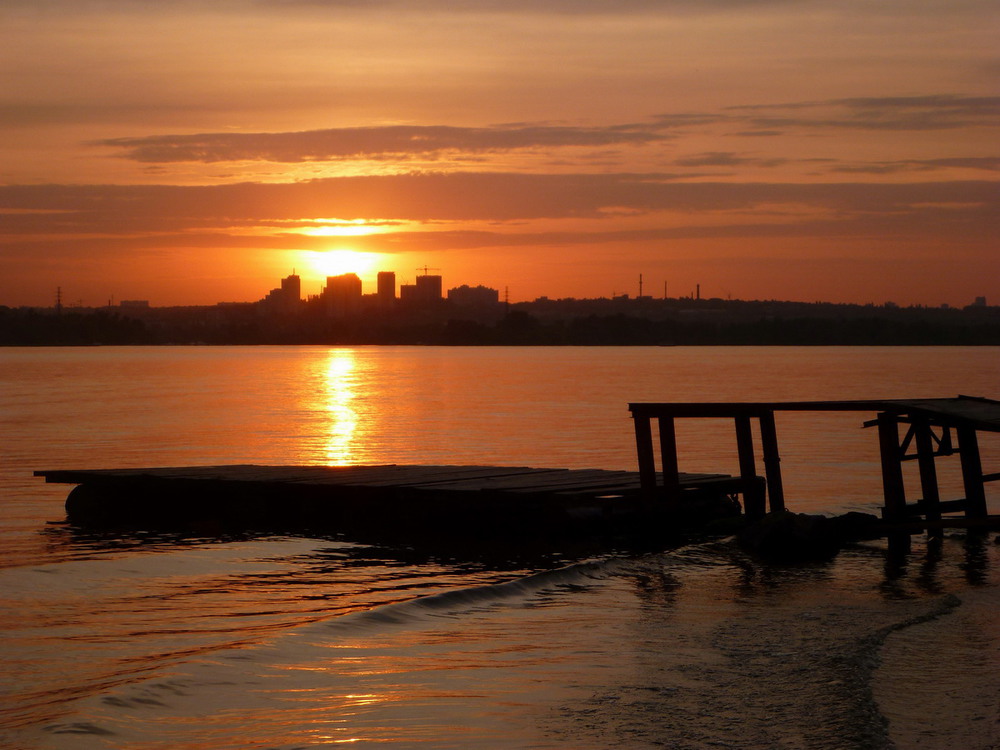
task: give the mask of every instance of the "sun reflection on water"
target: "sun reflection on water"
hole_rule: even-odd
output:
[[[354,437],[358,424],[358,415],[355,407],[357,380],[355,352],[349,349],[331,350],[326,366],[323,381],[325,403],[324,407],[327,415],[328,425],[324,447],[326,462],[331,465],[345,465],[355,462]]]

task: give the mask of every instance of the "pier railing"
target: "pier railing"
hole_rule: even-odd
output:
[[[878,427],[884,498],[883,513],[884,520],[901,524],[916,521],[935,534],[947,523],[942,513],[965,512],[964,526],[989,519],[984,483],[1000,479],[1000,473],[983,474],[977,432],[1000,432],[1000,401],[961,396],[955,398],[933,399],[780,402],[665,402],[628,404],[634,421],[638,464],[643,494],[649,499],[677,503],[682,493],[674,421],[684,418],[725,418],[734,420],[739,465],[739,488],[743,495],[746,515],[754,517],[786,509],[780,465],[780,455],[774,416],[776,411],[843,411],[876,412],[877,417],[862,424]],[[938,488],[935,458],[956,454],[960,457],[965,497],[943,502]],[[913,504],[906,504],[902,463],[911,460],[918,461],[922,498]],[[757,477],[752,421],[757,420],[765,478]],[[652,423],[656,420],[661,471],[657,473]],[[899,425],[908,426],[901,440]]]

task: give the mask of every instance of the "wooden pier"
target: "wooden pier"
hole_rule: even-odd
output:
[[[642,493],[639,473],[626,471],[488,466],[369,465],[343,467],[230,465],[222,466],[96,470],[46,470],[34,472],[50,483],[78,484],[66,501],[68,520],[89,524],[149,524],[162,527],[176,522],[277,529],[305,528],[326,533],[342,533],[395,538],[408,535],[413,542],[430,535],[496,536],[593,532],[612,532],[618,529],[648,529],[653,521],[661,533],[686,516],[739,511],[731,497],[743,485],[739,479],[720,474],[681,474],[677,478],[681,503],[667,515],[662,504],[648,502]]]
[[[429,535],[499,537],[624,530],[666,536],[685,523],[738,512],[737,496],[742,496],[746,517],[753,519],[785,510],[775,413],[783,411],[851,411],[876,413],[862,425],[877,427],[884,496],[882,516],[891,547],[909,549],[910,534],[926,529],[932,536],[949,526],[973,529],[1000,526],[1000,516],[989,516],[984,485],[1000,478],[1000,473],[984,474],[979,449],[978,432],[1000,432],[1000,401],[960,396],[946,399],[719,403],[630,403],[634,423],[639,472],[594,469],[558,469],[525,467],[389,465],[331,467],[246,465],[98,470],[36,470],[48,482],[76,484],[66,503],[69,520],[90,523],[138,523],[160,525],[186,521],[278,529],[305,528],[326,533],[357,533],[423,538]],[[681,473],[678,467],[675,421],[684,418],[724,418],[734,420],[740,475]],[[964,497],[947,500],[940,498],[935,460],[957,454],[961,462]],[[902,465],[912,459],[918,463],[921,499],[907,503]],[[757,420],[765,476],[757,475],[753,423]],[[653,423],[657,428],[660,469],[656,465]]]
[[[876,413],[876,418],[862,423],[864,427],[877,427],[884,499],[882,514],[891,545],[900,549],[909,549],[910,533],[924,529],[936,536],[947,526],[975,529],[1000,526],[1000,516],[989,516],[984,485],[1000,479],[1000,473],[983,473],[978,437],[979,432],[1000,432],[1000,401],[958,395],[958,398],[784,402],[676,403],[633,403],[629,405],[634,421],[641,486],[647,498],[660,498],[669,505],[678,501],[680,488],[674,420],[685,418],[724,418],[734,420],[741,484],[748,516],[757,517],[786,509],[774,414],[780,411],[843,411]],[[937,481],[936,458],[959,455],[965,497],[942,501]],[[917,460],[922,498],[907,504],[902,463]],[[752,422],[758,422],[765,476],[763,482],[756,474]],[[657,425],[661,472],[656,471],[652,423]],[[962,519],[949,515],[962,512]],[[900,425],[907,427],[901,438]]]

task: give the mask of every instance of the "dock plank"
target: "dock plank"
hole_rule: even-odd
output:
[[[448,489],[456,490],[501,491],[522,493],[529,492],[561,492],[573,490],[578,491],[616,489],[639,489],[638,479],[631,483],[627,477],[581,478],[565,476],[552,478],[534,477],[525,477],[503,481],[489,481],[476,486],[469,483],[455,483],[447,485]]]
[[[450,485],[463,483],[478,484],[535,474],[543,470],[521,467],[473,467],[468,470],[453,467],[446,470],[434,470],[435,467],[411,467],[415,470],[403,472],[393,477],[366,477],[363,482],[367,486],[415,486]]]
[[[86,482],[113,482],[133,480],[172,481],[179,480],[281,484],[311,484],[337,486],[408,487],[448,491],[508,490],[623,487],[632,488],[639,486],[639,474],[635,472],[599,469],[535,468],[531,467],[399,465],[388,464],[345,466],[341,467],[240,465],[74,470],[68,469],[35,471],[49,483],[80,484]],[[680,475],[681,485],[696,485],[703,481],[729,476],[715,473],[686,473]]]

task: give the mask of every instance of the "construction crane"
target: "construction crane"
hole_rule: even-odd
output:
[[[425,265],[424,267],[419,267],[415,270],[419,271],[423,271],[424,275],[426,276],[430,270],[436,270],[434,271],[442,270],[439,268],[432,268]]]

